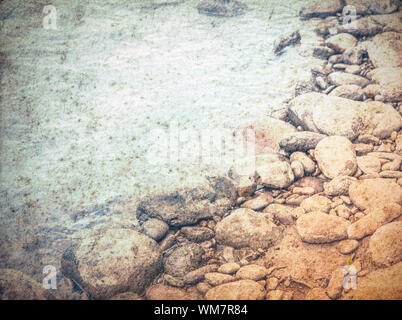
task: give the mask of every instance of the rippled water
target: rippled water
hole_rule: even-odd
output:
[[[205,182],[204,176],[223,172],[228,168],[205,163],[171,162],[156,167],[147,157],[153,141],[152,134],[157,128],[167,133],[174,123],[180,130],[193,129],[197,132],[210,128],[232,129],[265,116],[283,100],[292,96],[295,81],[309,78],[311,65],[319,62],[305,54],[307,46],[316,39],[309,23],[298,20],[297,13],[307,1],[245,1],[250,9],[246,15],[232,18],[215,18],[197,14],[195,0],[153,9],[144,7],[149,1],[115,1],[111,4],[104,1],[51,1],[57,10],[57,30],[45,30],[42,25],[44,6],[51,3],[44,1],[12,1],[1,3],[1,159],[1,239],[6,240],[44,222],[67,223],[62,218],[65,214],[93,207],[115,199],[129,200],[134,205],[137,199],[147,194],[165,192],[184,186],[190,186]],[[302,47],[289,48],[285,54],[277,58],[272,53],[274,42],[297,29],[302,33]]]

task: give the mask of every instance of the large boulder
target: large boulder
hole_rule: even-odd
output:
[[[119,228],[110,228],[86,238],[79,244],[69,248],[63,253],[61,265],[63,274],[77,282],[91,297],[99,299],[107,299],[119,293],[129,291],[140,293],[148,286],[161,269],[162,260],[160,251],[157,242],[135,230]]]
[[[297,230],[301,238],[304,242],[311,243],[327,243],[335,241],[342,240],[347,238],[347,229],[350,224],[348,221],[340,217],[331,215],[322,212],[316,211],[318,212],[313,212],[303,215],[297,220],[296,224]]]
[[[338,176],[350,176],[354,174],[357,168],[357,164],[356,155],[351,142],[347,138],[339,136],[333,136],[322,139],[317,145],[315,151],[315,156],[318,166],[325,176],[332,179]]]
[[[223,177],[219,177],[211,180],[212,189],[201,187],[165,195],[154,196],[145,198],[139,203],[136,214],[138,220],[145,221],[151,218],[157,218],[167,223],[168,225],[176,227],[194,224],[202,219],[210,218],[215,214],[220,215],[230,209],[234,202],[236,195],[236,188],[233,182]],[[227,201],[220,201],[222,199]]]
[[[380,87],[379,93],[383,97],[384,101],[402,101],[402,67],[384,67],[382,68],[377,68],[369,72],[366,77],[368,77],[377,83]]]
[[[263,300],[265,295],[265,291],[263,286],[254,281],[250,280],[240,280],[234,282],[226,283],[215,287],[211,289],[207,292],[205,296],[206,300]]]
[[[386,266],[390,266],[402,260],[402,221],[398,221],[396,222],[388,223],[378,229],[371,237],[369,243],[368,253],[370,254],[372,259],[375,264],[381,267]]]
[[[349,188],[349,196],[353,203],[359,208],[366,211],[366,215],[351,225],[348,229],[348,237],[351,239],[360,239],[367,235],[374,233],[381,226],[397,218],[402,214],[402,210],[401,206],[402,202],[402,188],[393,180],[377,178],[379,179],[369,179],[354,181]]]
[[[278,227],[271,221],[262,214],[246,208],[242,208],[234,211],[228,216],[216,224],[216,239],[219,244],[235,247],[236,248],[251,247],[256,249],[261,248],[265,249],[276,243],[282,237],[282,229]]]
[[[338,135],[353,139],[357,137],[363,128],[363,123],[360,111],[360,103],[352,100],[312,92],[298,96],[292,102],[289,108],[289,116],[294,123],[301,126],[306,130],[318,133],[322,133],[328,135]]]
[[[353,35],[346,33],[339,33],[339,34],[332,36],[325,41],[326,45],[334,50],[342,53],[347,49],[351,48],[355,46],[357,42],[357,40]]]
[[[209,16],[228,17],[232,17],[244,14],[247,10],[247,5],[235,0],[201,0],[197,6],[197,9],[200,14],[204,14]]]
[[[375,36],[372,40],[368,42],[367,49],[368,54],[370,59],[376,68],[385,67],[398,67],[402,66],[402,55],[401,57],[402,45],[401,37],[400,33],[392,32],[385,32]]]

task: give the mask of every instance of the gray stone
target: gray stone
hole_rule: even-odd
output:
[[[161,220],[157,219],[148,219],[142,226],[142,232],[153,239],[157,241],[161,239],[165,236],[169,229],[169,227],[166,223]]]
[[[320,141],[327,136],[319,133],[307,131],[297,132],[288,134],[280,141],[280,145],[284,150],[289,152],[296,151],[307,151],[315,148],[319,141]]]
[[[166,273],[178,277],[182,277],[188,273],[198,268],[202,260],[202,256],[205,251],[201,246],[194,243],[188,243],[176,247],[172,247],[166,254],[166,256],[164,259],[164,269]]]

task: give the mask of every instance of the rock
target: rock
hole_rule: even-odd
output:
[[[398,9],[398,2],[390,0],[345,0],[345,5],[350,5],[355,7],[357,14],[361,14],[365,15],[370,14],[388,14],[393,12]]]
[[[244,266],[239,269],[236,274],[237,279],[247,279],[257,281],[265,278],[267,274],[267,270],[265,267],[258,265],[254,264],[251,264]]]
[[[402,66],[402,58],[400,54],[402,50],[402,43],[400,34],[395,32],[385,32],[375,36],[368,44],[367,49],[368,54],[370,59],[376,68],[385,67],[398,67]]]
[[[334,15],[338,12],[342,11],[343,5],[342,1],[337,0],[331,1],[327,1],[323,2],[323,1],[314,0],[308,7],[302,9],[299,14],[302,19],[308,19],[314,17],[319,17],[323,18],[329,16]]]
[[[157,241],[161,239],[165,236],[169,229],[169,227],[166,223],[161,220],[152,218],[143,223],[142,228],[142,232],[151,238]]]
[[[218,272],[228,274],[232,274],[236,272],[236,271],[240,269],[240,265],[234,262],[229,262],[231,263],[226,263],[220,266],[218,270]]]
[[[189,240],[195,242],[202,242],[210,239],[214,237],[214,232],[210,229],[206,227],[182,227],[181,230],[181,234]]]
[[[392,203],[388,204],[385,204],[381,207],[373,208],[366,210],[367,214],[354,223],[349,227],[347,231],[349,239],[360,239],[375,232],[376,230],[384,224],[389,222],[399,217],[402,213],[402,209],[400,205],[396,203]]]
[[[402,118],[400,114],[394,109],[392,105],[376,101],[372,102],[366,102],[361,104],[360,108],[364,124],[365,124],[365,133],[368,133],[382,139],[389,137],[393,131],[399,131],[402,126]]]
[[[274,54],[276,55],[280,55],[286,47],[292,45],[299,44],[301,39],[300,33],[297,31],[294,32],[288,36],[281,38],[281,39],[278,44],[277,43],[274,47]]]
[[[250,247],[257,249],[258,248],[268,248],[281,238],[282,232],[280,228],[267,219],[261,214],[249,209],[242,208],[233,211],[230,215],[219,222],[216,226],[216,239],[219,244],[230,246],[237,248]]]
[[[315,192],[314,188],[310,187],[298,188],[300,187],[294,187],[292,191],[293,193],[298,194],[307,195],[311,196],[311,195],[315,194]]]
[[[147,300],[197,300],[198,297],[195,296],[185,291],[185,290],[160,284],[156,284],[149,287],[146,291],[146,296]]]
[[[350,209],[346,206],[342,204],[342,205],[337,206],[335,209],[337,216],[341,217],[347,220],[350,216],[351,214]]]
[[[325,41],[326,45],[334,50],[342,53],[347,49],[351,48],[355,46],[357,42],[357,40],[353,35],[346,33],[339,33],[339,34],[332,36]]]
[[[136,214],[138,220],[143,221],[153,218],[159,219],[167,223],[168,225],[176,227],[194,224],[202,219],[210,218],[220,209],[226,210],[230,208],[231,200],[227,199],[226,205],[221,209],[215,199],[219,196],[223,198],[225,190],[231,194],[233,193],[233,202],[236,196],[236,189],[233,185],[229,185],[225,180],[217,179],[215,184],[216,190],[212,191],[204,188],[195,188],[181,193],[177,192],[169,195],[164,195],[149,197],[144,199],[139,203]],[[218,190],[222,184],[222,191]]]
[[[358,85],[351,84],[349,85],[342,85],[337,87],[333,90],[330,92],[329,96],[335,96],[348,99],[357,101],[362,100],[364,92],[363,91]]]
[[[351,253],[355,251],[359,245],[359,242],[356,240],[342,240],[344,241],[340,241],[337,245],[337,249],[339,250],[339,252],[346,255]]]
[[[402,67],[384,67],[371,70],[367,75],[367,77],[378,83],[378,89],[374,92],[369,92],[370,96],[374,96],[379,93],[384,99],[384,101],[402,101]]]
[[[294,179],[294,175],[289,162],[288,159],[278,154],[268,154],[256,157],[256,165],[257,183],[265,186],[271,188],[284,188],[288,186],[292,183]]]
[[[304,170],[307,174],[310,174],[314,172],[316,168],[316,166],[315,164],[305,153],[301,152],[295,152],[291,154],[290,159],[291,162],[295,161],[299,161],[303,166]]]
[[[379,176],[382,178],[393,178],[397,179],[402,178],[402,172],[400,171],[382,171]]]
[[[388,180],[378,178],[380,179],[369,179],[358,181],[354,181],[350,186],[349,190],[349,194],[350,198],[355,205],[362,210],[371,209],[381,208],[386,206],[391,203],[402,204],[402,191],[400,187],[393,181]]]
[[[331,205],[331,200],[323,196],[319,195],[314,195],[304,200],[300,205],[306,212],[317,211],[326,212],[326,213],[330,211]]]
[[[325,176],[332,179],[338,176],[344,175],[349,176],[354,174],[357,168],[357,162],[355,153],[351,142],[347,138],[339,136],[331,136],[320,141],[315,150],[315,158],[320,169]]]
[[[281,141],[280,139],[280,145],[284,150],[289,152],[296,151],[307,151],[315,148],[319,141],[320,141],[327,136],[325,135],[313,132],[306,131],[302,132],[296,132],[285,135]]]
[[[280,290],[276,289],[278,290],[274,290],[267,292],[266,296],[266,300],[282,300],[284,296],[284,291]]]
[[[310,289],[305,298],[305,300],[330,300],[328,296],[326,294],[325,290],[319,287]]]
[[[143,300],[137,293],[131,292],[126,292],[115,295],[108,300]]]
[[[340,296],[342,292],[343,286],[343,281],[345,276],[344,271],[342,267],[339,267],[332,273],[331,278],[327,287],[326,290],[327,295],[332,299],[338,299]]]
[[[360,38],[361,37],[368,37],[373,36],[383,31],[383,26],[370,16],[368,16],[355,20],[354,26],[345,25],[341,25],[337,26],[338,32],[343,32],[352,34],[356,37]]]
[[[202,260],[202,255],[204,254],[204,250],[201,246],[194,243],[189,243],[176,247],[172,247],[168,253],[166,253],[167,257],[165,259],[164,263],[164,267],[165,273],[178,277],[182,277],[188,273],[198,268]]]
[[[383,31],[386,32],[390,31],[397,32],[402,32],[402,28],[400,22],[401,15],[400,11],[392,14],[381,14],[373,16],[371,16],[372,19],[380,25],[383,25]]]
[[[323,133],[329,135],[337,135],[344,136],[350,139],[355,139],[363,128],[363,122],[360,113],[361,103],[347,99],[312,92],[296,97],[292,102],[289,108],[289,116],[292,121],[298,125],[302,126],[306,130],[319,133]]]
[[[366,155],[368,156],[363,156],[357,157],[357,159],[358,167],[364,172],[362,173],[369,174],[378,173],[381,169],[381,162],[379,158],[372,156]]]
[[[292,161],[291,163],[291,167],[295,178],[302,178],[304,175],[304,168],[301,162],[297,161]]]
[[[315,212],[312,212],[304,215],[299,218],[296,223],[297,230],[301,238],[304,242],[311,243],[327,243],[347,238],[347,229],[350,223],[344,219],[336,216],[332,216],[319,211]]]
[[[327,89],[329,85],[328,84],[327,80],[324,78],[320,76],[315,79],[316,83],[316,84],[319,88],[323,90]]]
[[[293,218],[293,207],[287,205],[277,204],[271,204],[266,208],[264,209],[264,213],[272,213],[277,220],[281,223],[287,225],[294,223]]]
[[[240,198],[241,197],[245,197],[250,196],[255,192],[257,185],[253,177],[245,176],[241,176],[237,187],[237,192]]]
[[[55,290],[49,290],[45,289],[42,285],[27,275],[17,270],[13,269],[0,269],[0,299],[3,300],[54,300],[58,298],[52,291]]]
[[[268,117],[266,117],[261,120],[253,123],[245,128],[248,129],[254,130],[255,136],[255,154],[263,154],[279,152],[280,150],[279,142],[288,134],[293,133],[297,131],[295,127],[288,123],[284,121]]]
[[[360,65],[346,65],[345,72],[352,74],[353,74],[357,75],[361,73],[362,69]]]
[[[355,46],[357,47],[351,47],[346,49],[343,53],[343,62],[352,65],[358,65],[362,64],[363,60],[364,57],[367,53],[366,49],[365,49],[360,46]]]
[[[308,196],[306,195],[292,194],[286,198],[285,203],[289,205],[299,206]]]
[[[335,54],[335,51],[332,49],[328,47],[322,46],[317,46],[313,48],[313,56],[317,58],[326,59],[331,56]]]
[[[379,228],[371,237],[369,243],[368,253],[370,254],[373,261],[376,265],[382,267],[386,266],[390,266],[402,260],[402,221],[398,221],[396,222],[388,223]]]
[[[193,284],[203,280],[206,273],[214,272],[218,270],[218,265],[214,264],[209,264],[192,271],[186,274],[183,278],[184,283],[187,284]]]
[[[402,261],[390,267],[384,269],[380,269],[367,274],[366,276],[358,278],[358,283],[356,289],[350,291],[341,298],[344,300],[400,300],[402,297],[402,289],[401,285],[402,281]]]
[[[251,209],[257,211],[264,209],[266,206],[273,202],[273,198],[271,194],[268,192],[263,192],[254,198],[245,202],[241,205],[242,208],[246,208]]]
[[[304,177],[296,182],[294,185],[296,187],[302,187],[302,188],[306,187],[310,187],[314,189],[315,193],[319,193],[323,191],[324,191],[323,184],[324,186],[324,181],[321,179],[314,177]]]
[[[197,6],[197,9],[200,14],[204,14],[209,16],[226,17],[232,17],[242,15],[246,13],[247,9],[247,5],[235,0],[201,0]]]
[[[61,270],[64,275],[75,281],[88,293],[93,297],[99,299],[107,299],[121,292],[130,291],[137,293],[142,292],[150,283],[161,269],[161,253],[157,242],[135,230],[119,228],[108,228],[106,225],[104,232],[94,233],[86,238],[79,244],[71,247],[64,251],[61,263]]]
[[[212,288],[208,283],[204,282],[199,282],[201,283],[198,283],[196,287],[198,291],[199,292],[203,295],[207,294],[205,293],[207,292]]]
[[[210,273],[206,273],[205,276],[206,281],[212,286],[218,286],[226,283],[235,281],[236,279],[234,276],[226,274],[224,274],[216,272],[212,272]]]
[[[227,283],[213,288],[208,291],[205,296],[206,300],[260,300],[264,299],[265,291],[263,287],[256,282],[251,280],[241,280],[233,282]]]
[[[337,71],[339,72],[334,72],[329,75],[328,78],[331,83],[337,86],[352,85],[358,86],[359,87],[363,87],[369,84],[369,80],[363,77],[357,75],[351,74],[345,72],[341,72]]]
[[[274,277],[269,277],[271,278],[266,279],[266,289],[269,291],[274,290],[278,287],[279,283],[279,280],[278,279]]]

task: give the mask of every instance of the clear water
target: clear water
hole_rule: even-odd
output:
[[[152,134],[157,128],[167,133],[174,123],[182,130],[193,129],[197,132],[210,128],[235,128],[266,116],[268,111],[278,107],[283,100],[292,97],[295,81],[309,79],[311,66],[320,62],[308,55],[309,45],[317,40],[312,30],[314,25],[299,20],[297,13],[308,1],[245,1],[250,9],[246,15],[232,18],[216,18],[199,15],[196,9],[197,0],[189,0],[177,5],[163,6],[156,9],[144,8],[149,1],[79,1],[51,1],[57,11],[57,30],[45,30],[41,24],[46,15],[42,11],[47,2],[14,0],[1,2],[1,174],[0,178],[1,238],[3,244],[39,226],[72,224],[70,213],[94,207],[115,199],[121,201],[125,215],[133,214],[137,200],[147,194],[168,192],[181,187],[205,183],[204,176],[223,173],[228,167],[204,163],[176,162],[154,165],[148,159],[153,141]],[[283,56],[275,57],[272,53],[274,42],[297,29],[302,35],[302,46],[289,49]]]

